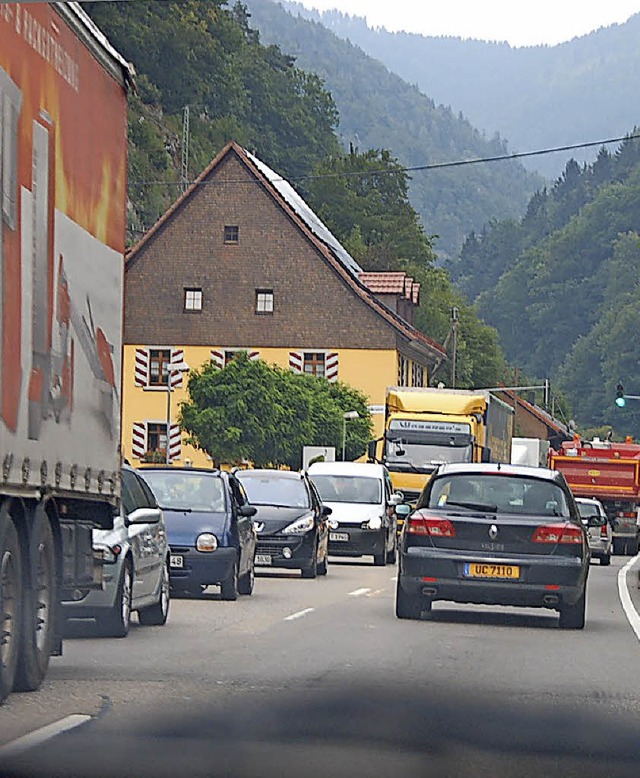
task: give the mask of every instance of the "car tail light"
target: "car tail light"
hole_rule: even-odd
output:
[[[534,543],[573,544],[581,544],[583,540],[582,530],[578,527],[568,522],[566,523],[557,523],[539,526],[535,531],[532,539]]]
[[[600,529],[600,534],[601,538],[606,539],[608,538],[608,529],[606,521],[605,524],[602,525]]]
[[[436,516],[417,513],[412,516],[408,519],[407,533],[412,534],[425,536],[454,538],[456,534],[455,528],[452,522],[448,519]]]

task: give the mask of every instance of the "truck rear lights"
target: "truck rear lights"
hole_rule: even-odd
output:
[[[582,530],[578,527],[568,522],[564,523],[557,523],[544,525],[537,527],[533,535],[532,541],[535,543],[558,544],[574,544],[579,545],[583,543],[583,537]]]
[[[448,519],[432,515],[416,513],[408,519],[407,533],[422,536],[454,538],[456,535],[456,531],[452,522]]]

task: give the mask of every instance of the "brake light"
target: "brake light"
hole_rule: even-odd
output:
[[[583,541],[583,535],[580,528],[568,522],[566,523],[559,523],[544,525],[537,528],[533,535],[532,542],[537,543],[570,544],[581,544]]]
[[[607,539],[608,535],[608,531],[607,533],[608,528],[606,523],[601,526],[600,533],[601,538]]]
[[[424,536],[453,538],[457,535],[453,524],[449,519],[443,518],[437,516],[420,514],[418,513],[410,517],[408,521],[407,533]]]

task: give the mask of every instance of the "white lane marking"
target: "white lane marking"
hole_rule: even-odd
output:
[[[366,595],[368,598],[375,597],[385,592],[385,588],[380,588],[382,589],[378,589],[371,591]]]
[[[358,597],[369,593],[372,590],[369,588],[361,588],[353,591],[349,593],[349,596]]]
[[[626,616],[638,640],[640,640],[640,617],[633,603],[627,587],[627,573],[635,564],[640,559],[640,555],[632,558],[618,573],[618,590],[621,603]]]
[[[396,582],[398,581],[397,576],[394,576],[390,578],[391,581]]]
[[[314,608],[306,608],[306,609],[296,612],[288,616],[283,620],[287,621],[291,621],[296,620],[305,616],[315,610]]]
[[[11,741],[0,748],[0,757],[5,757],[14,756],[34,747],[40,745],[44,742],[62,733],[75,728],[91,720],[92,716],[81,714],[73,714],[59,720]]]

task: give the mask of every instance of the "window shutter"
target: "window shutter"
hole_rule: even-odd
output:
[[[224,350],[217,349],[210,351],[210,359],[215,365],[218,369],[223,369],[225,360]]]
[[[169,454],[170,462],[180,458],[181,454],[181,430],[179,424],[170,424],[169,445]]]
[[[247,352],[249,360],[259,360],[260,356],[259,351],[253,350]]]
[[[175,349],[171,348],[171,365],[172,369],[176,365],[181,365],[184,361],[184,349]],[[181,388],[183,385],[183,377],[184,373],[180,371],[176,371],[171,373],[170,377],[172,389]]]
[[[328,352],[325,356],[325,376],[328,381],[332,383],[338,381],[338,364],[339,360],[338,353],[332,352]]]
[[[135,385],[141,387],[145,387],[149,385],[149,349],[135,349]]]
[[[147,428],[145,422],[134,422],[132,426],[132,456],[139,459],[143,458],[147,450]]]
[[[295,373],[303,373],[304,363],[304,359],[303,352],[289,352],[289,369]]]

